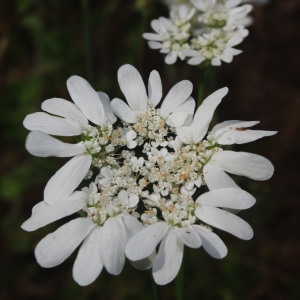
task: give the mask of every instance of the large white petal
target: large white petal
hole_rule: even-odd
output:
[[[148,92],[149,100],[153,107],[157,106],[157,105],[160,101],[162,97],[162,85],[161,78],[159,74],[156,70],[153,70],[150,74],[148,84]]]
[[[73,144],[65,143],[57,139],[52,137],[47,134],[40,131],[33,131],[28,134],[26,141],[25,146],[28,152],[33,155],[41,157],[47,157],[51,156],[62,157],[68,157],[77,155],[82,154],[86,152],[86,147],[81,143]]]
[[[71,194],[68,198],[62,199],[59,203],[55,204],[48,204],[44,201],[40,202],[33,207],[31,217],[22,224],[21,229],[28,231],[33,231],[38,229],[55,221],[70,215],[84,208],[86,204],[87,198],[86,194],[80,191]]]
[[[103,266],[101,259],[100,250],[102,241],[101,236],[102,227],[96,226],[90,233],[84,241],[80,248],[77,256],[73,266],[73,278],[79,285],[84,286],[88,285],[95,281],[95,280],[100,274],[102,270]]]
[[[158,49],[162,48],[162,44],[161,42],[149,41],[148,44],[151,49]]]
[[[221,65],[221,61],[220,57],[216,57],[211,60],[211,64],[214,66],[220,66]]]
[[[47,112],[51,114],[66,118],[67,119],[77,124],[82,128],[86,128],[88,124],[88,120],[87,119],[74,103],[71,102],[63,99],[57,98],[53,98],[44,101],[41,106],[42,109]]]
[[[77,187],[81,182],[86,175],[91,165],[92,156],[88,154],[83,154],[74,157],[69,161],[52,176],[48,182],[45,188],[44,193],[44,200],[49,204],[58,202],[62,199],[71,194]]]
[[[217,259],[220,259],[226,256],[228,252],[227,248],[223,241],[219,238],[219,236],[203,226],[197,225],[193,225],[194,229],[197,231],[201,238],[203,247],[205,249],[208,254]]]
[[[96,225],[89,219],[85,218],[77,218],[65,224],[59,228],[54,232],[49,234],[41,240],[38,244],[35,249],[35,256],[39,264],[43,267],[47,268],[54,267],[60,264],[67,259],[89,233]]]
[[[248,130],[247,128],[255,125],[259,123],[259,121],[239,121],[233,120],[231,121],[225,121],[217,125],[212,129],[211,133],[219,144],[227,145],[237,143],[235,144],[239,144],[251,142],[263,137],[273,135],[277,133],[277,131]]]
[[[114,114],[112,109],[110,100],[107,94],[103,92],[99,91],[97,93],[99,97],[102,102],[104,108],[108,121],[110,124],[114,124],[117,120],[116,116]]]
[[[233,57],[232,50],[234,49],[225,49],[221,56],[220,57],[222,60],[223,61],[227,63],[231,63],[233,59]]]
[[[130,260],[135,261],[143,259],[151,255],[158,244],[163,238],[168,230],[170,226],[163,222],[158,222],[148,226],[144,228],[132,237],[127,243],[125,251],[126,255]]]
[[[161,106],[161,115],[164,119],[165,118],[183,104],[190,96],[192,92],[193,88],[193,86],[191,82],[187,80],[183,80],[172,87],[165,98]]]
[[[191,126],[184,126],[180,127],[177,127],[176,130],[177,135],[180,142],[187,144],[191,144],[193,143],[193,139]]]
[[[240,4],[241,4],[242,1],[240,0],[229,0],[225,3],[225,7],[227,8],[231,8],[235,7]]]
[[[219,189],[207,192],[198,197],[196,203],[203,205],[213,206],[225,208],[238,209],[240,210],[249,208],[255,204],[255,198],[250,194],[243,190],[239,188],[227,188],[223,189]]]
[[[178,228],[172,227],[163,240],[160,245],[158,253],[154,261],[153,268],[153,277],[155,282],[160,285],[164,285],[172,281],[176,276],[179,272],[182,260],[184,247],[183,243],[179,240],[177,234]]]
[[[129,240],[132,236],[138,232],[143,228],[141,223],[134,217],[128,214],[122,214],[122,219],[126,232],[127,240]],[[136,268],[140,270],[144,270],[148,269],[152,267],[152,262],[156,255],[155,251],[153,251],[153,253],[148,257],[144,259],[137,261],[131,261],[131,264]]]
[[[151,26],[155,32],[163,33],[167,32],[167,28],[168,30],[172,25],[172,24],[171,20],[164,17],[160,17],[157,19],[155,19],[151,21]]]
[[[156,256],[156,251],[154,250],[151,255],[146,258],[140,260],[134,261],[130,261],[130,262],[133,266],[139,270],[146,270],[151,268],[153,264],[153,262]]]
[[[252,229],[249,224],[237,216],[224,210],[215,207],[205,206],[200,207],[196,208],[195,213],[197,217],[202,221],[212,226],[230,233],[235,236],[241,239],[247,240],[252,238],[253,234]]]
[[[125,262],[125,256],[124,252],[127,239],[125,229],[122,220],[121,215],[109,218],[104,224],[102,233],[101,244],[101,256],[103,264],[108,272],[113,275],[117,275],[121,273]]]
[[[53,116],[46,113],[40,112],[30,114],[26,116],[23,122],[24,127],[32,131],[36,130],[44,132],[50,134],[60,136],[74,136],[82,134],[82,128],[77,124],[72,121],[68,120],[64,118]]]
[[[194,114],[195,106],[196,105],[195,100],[191,97],[189,97],[186,101],[175,110],[174,111],[173,113],[182,112],[187,113],[191,115],[193,115]]]
[[[131,123],[136,123],[137,121],[137,112],[133,111],[125,102],[117,98],[115,98],[111,101],[111,105],[114,112],[120,119],[126,122]]]
[[[172,112],[166,119],[166,124],[173,127],[178,127],[183,126],[186,122],[189,116],[189,114],[184,112]]]
[[[177,60],[177,52],[172,51],[168,53],[165,58],[165,63],[168,64],[172,64],[176,62]],[[159,45],[158,44],[157,42],[155,45],[155,42],[149,42],[149,44],[150,48],[155,49],[154,47]]]
[[[217,164],[227,172],[234,174],[248,177],[255,180],[266,180],[270,178],[273,174],[274,168],[272,164],[269,160],[262,156],[255,154],[244,152],[224,151],[220,151],[222,152],[215,153],[211,159],[211,161]]]
[[[222,99],[228,92],[228,89],[229,88],[225,87],[218,90],[212,94],[207,97],[196,111],[192,125],[193,138],[193,142],[196,143],[200,142],[203,138],[207,132],[208,128],[213,116],[214,112],[216,108],[220,103]]]
[[[248,12],[249,13],[252,10],[253,6],[249,4],[244,4],[246,5],[239,6],[232,9],[231,11],[233,18],[234,21],[237,18],[244,18]]]
[[[180,106],[172,113],[167,117],[166,122],[169,125],[175,127],[179,127],[187,124],[187,120],[192,119],[195,107],[195,102],[194,100],[191,96],[189,99]]]
[[[232,187],[239,188],[238,186],[230,176],[221,168],[217,165],[210,162],[204,166],[203,171],[204,178],[209,190],[228,188]]]
[[[75,75],[70,77],[67,81],[67,87],[71,97],[76,105],[77,105],[86,117],[95,124],[100,125],[107,125],[107,119],[103,105],[97,93],[85,79],[81,77]]]
[[[213,7],[216,3],[216,0],[202,1],[204,0],[191,0],[191,1],[194,5],[197,8],[202,11],[204,11],[208,10],[208,9]]]
[[[232,120],[229,120],[219,123],[212,128],[211,132],[217,140],[225,131],[230,130],[243,127],[246,128],[251,127],[261,122],[257,121],[248,121]]]
[[[177,236],[182,243],[191,248],[197,248],[201,247],[202,242],[199,236],[195,231],[193,226],[189,226],[189,227],[182,228],[178,228]]]
[[[273,131],[253,130],[244,129],[242,130],[230,130],[223,133],[220,138],[216,139],[218,143],[224,145],[239,144],[248,143],[267,136],[271,136],[277,133],[277,131]]]
[[[120,67],[118,71],[118,80],[120,88],[124,95],[131,109],[138,111],[145,111],[147,108],[147,103],[148,99],[145,86],[142,78],[140,74],[132,65],[127,64]]]
[[[128,214],[122,214],[122,220],[126,233],[126,235],[127,239],[131,238],[131,237],[142,229],[142,224],[134,217]]]
[[[144,36],[142,37],[148,40],[157,41],[163,41],[163,37],[157,34],[153,33],[145,33],[141,36]]]
[[[187,63],[191,65],[197,65],[204,61],[206,59],[200,55],[200,52],[198,55],[193,57],[189,59]]]

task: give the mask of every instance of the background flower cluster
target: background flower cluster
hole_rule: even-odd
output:
[[[142,36],[149,41],[148,43],[151,49],[159,49],[161,53],[166,54],[165,61],[168,65],[176,62],[177,58],[182,60],[186,59],[188,64],[195,65],[207,65],[220,66],[222,62],[230,63],[235,55],[240,54],[241,50],[233,48],[240,44],[249,33],[246,27],[252,23],[249,14],[252,9],[252,5],[244,4],[238,0],[231,0],[227,1],[219,0],[213,0],[209,1],[203,0],[188,0],[186,1],[169,1],[170,13],[170,18],[161,17],[152,21],[151,26],[155,33],[146,33]]]

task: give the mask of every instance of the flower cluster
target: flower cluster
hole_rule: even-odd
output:
[[[143,37],[148,40],[149,47],[153,49],[159,49],[161,53],[166,54],[165,61],[168,65],[176,62],[178,58],[182,60],[187,60],[187,64],[196,65],[202,64],[207,65],[220,66],[222,62],[230,63],[235,55],[239,54],[243,51],[233,48],[241,43],[248,34],[246,27],[251,23],[251,19],[248,15],[252,8],[251,4],[242,4],[242,0],[187,0],[183,1],[168,1],[170,8],[170,18],[161,17],[152,21],[151,26],[156,33],[144,33]]]
[[[223,258],[227,253],[227,248],[221,239],[213,232],[213,228],[221,229],[241,239],[250,239],[253,234],[251,227],[233,212],[251,207],[256,201],[250,194],[240,188],[227,173],[244,176],[257,180],[266,180],[273,175],[273,167],[269,160],[261,156],[245,152],[237,152],[225,149],[226,145],[246,143],[277,133],[273,131],[250,130],[258,121],[226,121],[216,125],[207,132],[215,110],[229,90],[224,88],[218,90],[205,99],[194,114],[195,102],[191,96],[192,86],[190,81],[184,80],[173,86],[163,100],[161,77],[156,70],[150,73],[147,90],[138,71],[132,65],[123,65],[118,72],[118,82],[127,102],[117,98],[111,101],[105,93],[96,91],[81,77],[73,76],[66,82],[73,103],[63,99],[55,98],[44,101],[41,107],[43,111],[28,115],[24,121],[24,126],[31,131],[26,139],[26,148],[33,155],[44,157],[52,156],[72,158],[54,174],[45,187],[43,200],[34,206],[31,217],[21,225],[24,230],[33,231],[59,219],[78,213],[76,217],[42,239],[35,248],[35,256],[40,265],[47,268],[56,266],[66,260],[76,248],[80,246],[73,268],[73,277],[79,285],[88,285],[96,279],[104,267],[110,274],[117,275],[122,271],[126,257],[139,269],[152,269],[154,279],[157,284],[166,284],[175,278],[180,268],[184,245],[193,248],[203,247],[213,258]],[[58,136],[77,137],[74,144],[59,140]]]
[[[192,0],[163,0],[163,1],[170,9],[175,8],[181,5],[183,5],[192,6],[191,1]],[[267,4],[268,2],[268,0],[242,0],[239,2],[244,3],[263,4]]]

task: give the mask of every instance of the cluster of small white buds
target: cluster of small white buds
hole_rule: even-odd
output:
[[[160,49],[160,52],[166,54],[165,61],[168,65],[176,62],[178,58],[182,60],[186,60],[188,64],[195,65],[208,65],[219,66],[223,62],[230,63],[235,55],[242,52],[233,47],[240,44],[248,34],[246,27],[252,22],[249,14],[252,8],[251,4],[244,4],[239,0],[186,0],[184,1],[169,1],[170,13],[170,18],[161,17],[151,22],[151,25],[155,33],[144,33],[143,37],[148,40],[149,47],[153,49]]]

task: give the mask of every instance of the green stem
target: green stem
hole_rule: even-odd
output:
[[[201,68],[200,71],[200,76],[198,90],[197,107],[199,107],[202,103],[204,99],[204,92],[205,78],[206,68]]]
[[[175,288],[176,296],[176,300],[183,300],[184,280],[184,258],[185,256],[183,252],[182,264],[181,262],[181,267],[175,281]]]
[[[141,15],[140,32],[139,30],[137,35],[136,33],[136,43],[135,41],[136,47],[136,54],[134,58],[132,59],[136,65],[140,65],[143,63],[144,59],[144,52],[145,40],[142,36],[146,31],[146,30],[149,25],[149,18],[152,13],[154,5],[154,1],[152,0],[146,0],[142,2],[141,12],[142,16]]]
[[[158,286],[155,282],[152,276],[152,272],[150,273],[152,284],[152,288],[153,300],[159,300],[159,295]]]
[[[204,65],[199,68],[199,87],[198,92],[197,107],[199,107],[202,103],[204,99],[204,96],[208,95],[215,91],[217,83],[216,73],[215,71],[215,67],[208,65]]]
[[[83,31],[85,48],[85,52],[87,71],[87,77],[91,84],[95,83],[94,82],[93,62],[92,53],[91,40],[90,19],[89,4],[89,0],[81,0],[81,5],[83,16]]]
[[[204,99],[205,93],[207,89],[206,83],[207,67],[203,66],[205,67],[200,67],[200,77],[199,81],[198,92],[197,107],[199,107],[202,103]]]

